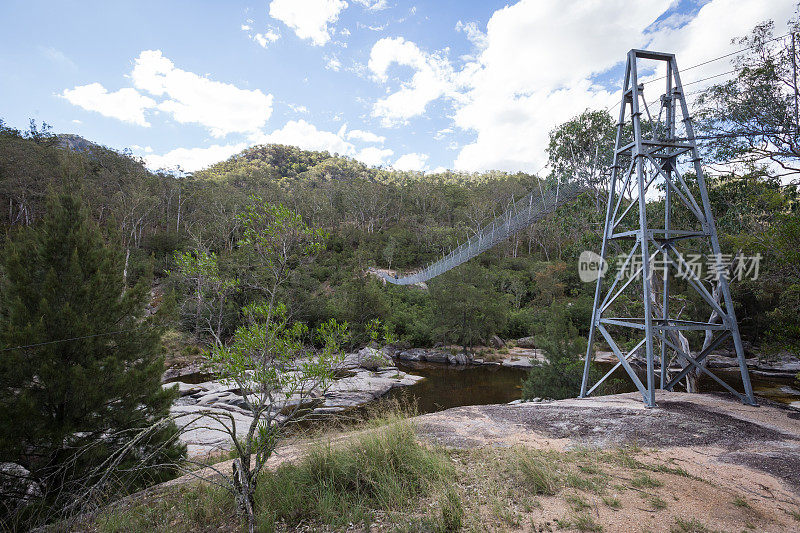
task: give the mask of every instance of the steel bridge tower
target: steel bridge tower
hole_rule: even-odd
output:
[[[729,265],[722,256],[690,115],[674,55],[633,49],[627,56],[601,251],[601,256],[609,267],[614,253],[618,272],[605,288],[605,276],[598,276],[580,397],[589,396],[621,365],[641,394],[646,406],[655,407],[655,387],[671,391],[694,368],[709,376],[748,405],[756,405],[752,390],[728,282]],[[706,357],[728,339],[733,340],[745,393],[740,393],[709,371],[703,363]],[[615,367],[590,387],[590,365],[598,332],[619,359]],[[681,319],[683,310],[669,297],[671,284],[680,284],[692,295],[681,304],[692,309],[695,317],[709,317],[707,321]],[[628,360],[643,347],[646,355],[646,378],[643,384]],[[666,75],[643,84],[639,80],[641,66],[666,70]],[[644,86],[663,81],[664,90],[656,101],[648,103],[644,96]],[[626,331],[642,339],[629,350],[624,350],[614,338]],[[664,211],[655,214],[645,201],[663,195]],[[682,369],[671,377],[667,373],[671,362],[678,362]],[[709,279],[697,267],[698,263],[719,276]],[[700,349],[690,347],[690,343],[703,345]]]

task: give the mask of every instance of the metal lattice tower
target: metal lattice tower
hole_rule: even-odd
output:
[[[621,365],[627,373],[649,407],[654,407],[656,385],[670,391],[694,368],[706,374],[747,404],[755,404],[727,278],[728,265],[723,262],[694,132],[674,54],[631,50],[627,57],[601,252],[602,259],[608,261],[612,246],[618,250],[633,241],[628,252],[618,256],[621,269],[606,288],[603,275],[597,279],[587,352],[580,396],[587,397]],[[707,356],[729,338],[733,340],[745,393],[740,393],[711,372],[702,363]],[[702,316],[709,316],[708,321],[680,319],[680,311],[670,308],[670,285],[678,280],[695,292]],[[589,389],[589,373],[594,341],[598,331],[620,361]],[[644,96],[644,84],[639,83],[640,63],[666,68],[664,79],[664,91],[658,100],[649,104]],[[708,282],[687,261],[690,252],[697,252],[715,272],[726,272],[707,287]],[[623,352],[615,338],[621,331],[632,328],[643,336],[631,350]],[[628,361],[643,346],[646,358],[646,383],[642,383]],[[646,198],[654,196],[659,185],[663,188],[664,212],[657,215],[647,209]],[[643,307],[643,317],[614,316],[624,298],[630,307]],[[693,351],[688,341],[698,342],[699,332],[705,332],[702,349]],[[679,362],[682,369],[670,378],[667,370],[673,362]],[[688,184],[686,171],[694,172],[697,183]],[[659,107],[657,115],[649,109],[657,101]],[[660,365],[658,376],[655,366],[657,352]]]

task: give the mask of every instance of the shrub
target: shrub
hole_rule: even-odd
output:
[[[537,397],[560,399],[577,396],[580,390],[584,364],[580,356],[586,353],[586,340],[578,336],[577,330],[564,311],[559,311],[547,325],[545,334],[537,337],[536,344],[541,347],[547,359],[546,362],[535,362],[527,377],[523,382],[522,395],[523,399],[529,399]]]

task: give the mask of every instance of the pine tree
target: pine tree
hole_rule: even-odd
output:
[[[46,218],[36,227],[24,228],[8,239],[2,258],[0,297],[0,392],[0,461],[24,466],[41,492],[43,507],[59,509],[94,481],[91,474],[103,461],[126,445],[139,430],[164,419],[177,392],[161,388],[160,380],[163,369],[160,340],[161,331],[152,317],[144,317],[148,291],[143,282],[132,288],[124,288],[122,255],[105,244],[97,226],[89,220],[80,202],[71,196],[50,197]],[[175,424],[167,424],[133,447],[113,478],[129,489],[165,476],[164,469],[145,466],[172,463],[184,454],[184,447],[175,443]]]

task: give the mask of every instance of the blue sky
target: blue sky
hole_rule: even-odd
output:
[[[401,2],[389,0],[264,0],[253,2],[159,1],[4,1],[0,6],[0,118],[13,127],[25,128],[30,117],[51,124],[56,132],[71,132],[116,149],[129,148],[152,166],[196,170],[257,143],[278,142],[345,154],[372,164],[426,172],[444,168],[472,171],[491,169],[537,171],[546,161],[545,149],[548,130],[588,107],[602,108],[615,103],[621,63],[628,48],[648,47],[677,53],[679,65],[689,65],[732,51],[731,38],[745,34],[758,22],[774,18],[779,34],[795,10],[794,0],[562,0]],[[687,72],[685,82],[731,69],[722,61]]]

